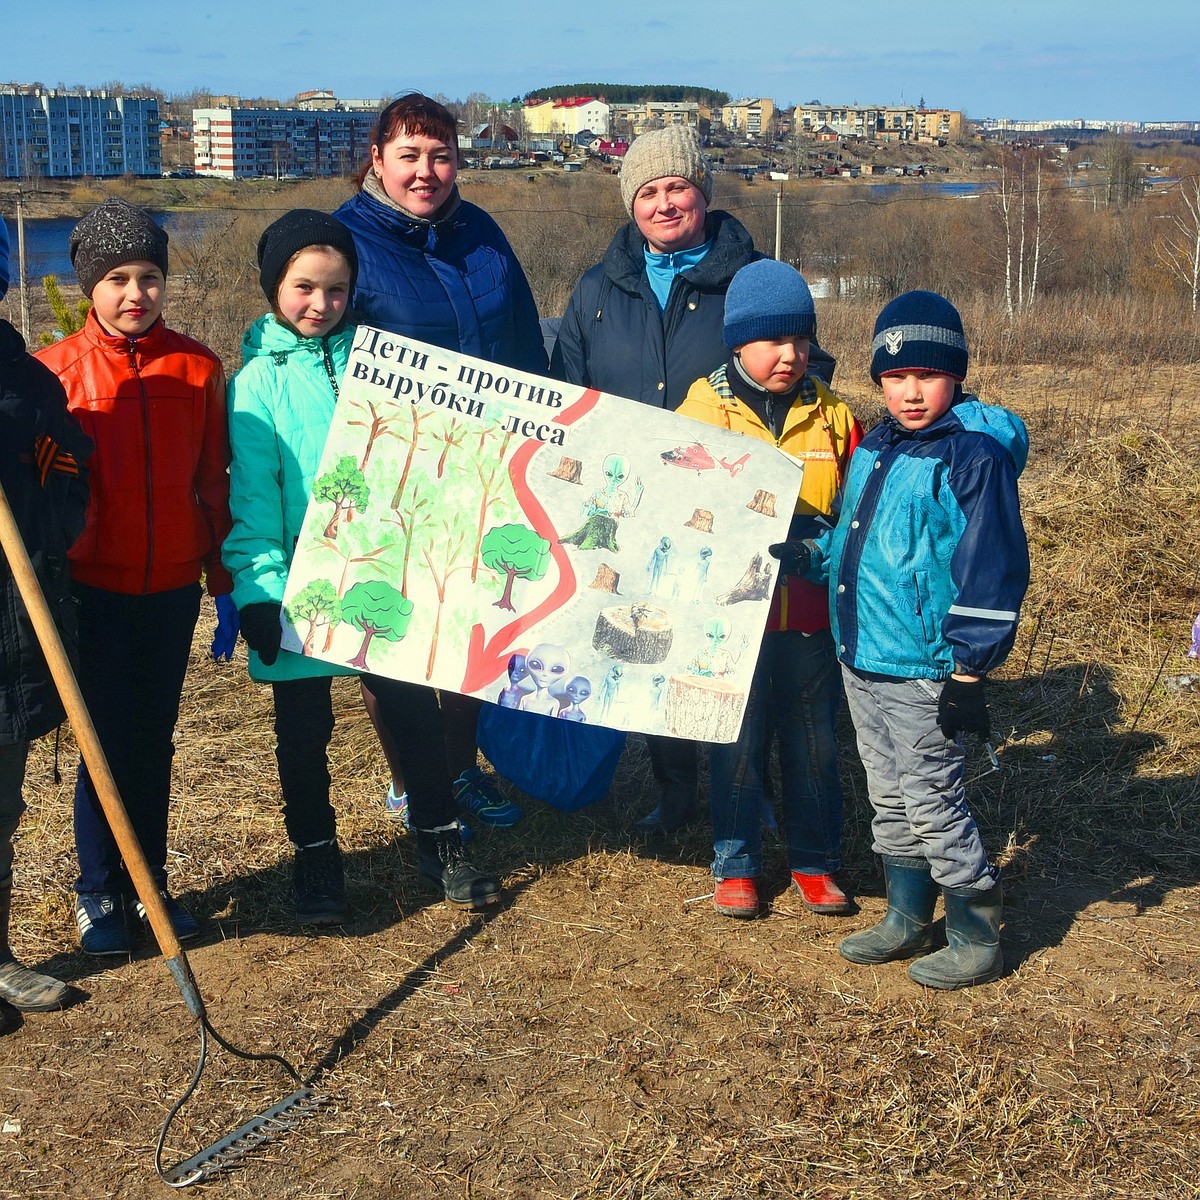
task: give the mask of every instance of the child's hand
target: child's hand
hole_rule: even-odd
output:
[[[807,573],[811,560],[811,551],[804,541],[797,539],[791,539],[784,542],[773,544],[768,547],[769,553],[780,561],[780,574],[795,576],[803,576]]]
[[[951,676],[945,682],[939,699],[938,712],[938,724],[945,737],[953,740],[961,733],[975,733],[982,741],[990,738],[990,722],[985,693],[985,679],[981,677],[968,681]]]
[[[239,615],[231,596],[226,594],[215,597],[215,604],[217,616],[217,624],[211,647],[211,654],[214,661],[230,661],[235,647],[239,631]]]
[[[263,665],[268,667],[274,664],[279,654],[282,632],[280,623],[281,605],[277,603],[261,602],[247,605],[240,610],[241,633],[248,646],[256,652]]]

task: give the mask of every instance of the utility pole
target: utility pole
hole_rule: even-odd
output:
[[[775,237],[775,252],[774,256],[776,260],[782,261],[782,208],[784,185],[784,181],[780,179],[776,202]]]
[[[19,297],[22,337],[28,347],[30,338],[30,307],[28,291],[23,200],[21,190],[18,186],[16,208],[18,239],[18,263]]]

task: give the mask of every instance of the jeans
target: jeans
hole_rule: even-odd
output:
[[[828,630],[807,636],[798,631],[778,631],[764,636],[738,741],[711,747],[712,788],[711,793],[715,856],[712,869],[717,879],[758,877],[762,869],[764,739],[769,707],[779,737],[782,805],[789,870],[820,875],[838,870],[843,800],[836,752],[835,725],[841,694],[838,666]]]
[[[336,836],[336,814],[331,802],[327,748],[334,729],[330,677],[313,677],[273,682],[277,760],[282,794],[285,829],[292,843],[300,847],[331,840]],[[361,679],[375,697],[380,719],[392,737],[408,794],[410,819],[414,828],[429,829],[449,824],[457,818],[445,755],[442,717],[433,688],[366,674]]]
[[[72,587],[79,604],[79,685],[121,799],[158,888],[166,887],[167,832],[173,737],[201,596],[199,584],[152,594],[122,594],[77,584]],[[74,830],[80,871],[75,890],[134,894],[132,886],[86,766],[81,761],[74,796]]]
[[[938,726],[938,706],[942,684],[931,680],[878,676],[843,667],[844,685],[873,809],[873,849],[880,855],[928,861],[934,881],[945,888],[973,887],[983,891],[991,888],[999,874],[991,864],[964,793],[965,749],[961,741],[946,738]]]

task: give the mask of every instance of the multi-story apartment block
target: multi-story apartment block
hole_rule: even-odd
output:
[[[6,178],[154,175],[161,174],[159,101],[156,97],[113,96],[104,91],[71,92],[37,87],[7,86],[0,89],[0,173]]]
[[[818,130],[828,129],[843,137],[883,142],[929,140],[953,140],[962,136],[965,119],[960,111],[940,109],[927,109],[908,106],[833,106],[818,104],[797,105],[794,115],[796,133],[815,136]]]
[[[193,110],[194,166],[199,176],[228,178],[349,175],[360,165],[368,153],[376,111],[358,111],[229,107]]]
[[[774,100],[767,98],[745,98],[736,100],[722,107],[721,120],[726,129],[743,137],[756,138],[771,135],[775,112]]]
[[[684,125],[694,129],[703,137],[707,134],[712,111],[709,107],[692,102],[644,101],[636,104],[613,104],[611,125],[613,134],[633,136],[671,124]]]
[[[608,136],[610,111],[608,104],[596,98],[584,96],[555,99],[533,99],[526,101],[523,111],[526,132],[532,135],[573,137],[581,132],[588,131],[599,136]]]

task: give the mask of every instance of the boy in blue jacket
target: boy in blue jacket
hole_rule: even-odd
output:
[[[888,303],[875,323],[871,376],[882,388],[889,416],[867,434],[851,460],[839,523],[813,550],[813,576],[829,577],[832,630],[873,808],[873,848],[882,856],[888,895],[887,913],[880,924],[842,939],[838,951],[852,962],[873,964],[925,955],[909,968],[909,977],[929,987],[953,989],[989,982],[1004,970],[999,941],[1002,895],[998,869],[990,861],[964,794],[965,733],[990,736],[985,676],[1003,663],[1012,646],[1030,573],[1016,483],[1028,451],[1028,432],[1018,417],[962,391],[969,358],[960,315],[944,297],[915,290]],[[947,946],[933,954],[932,920],[939,888],[944,898]]]

